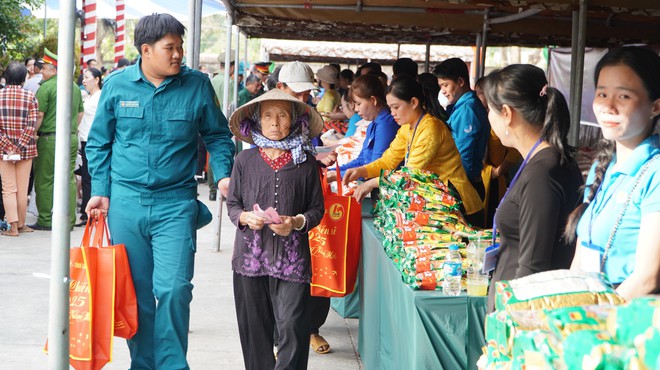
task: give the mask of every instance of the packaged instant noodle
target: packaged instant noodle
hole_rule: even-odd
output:
[[[647,296],[634,299],[627,304],[617,307],[617,310],[608,318],[608,329],[617,339],[622,345],[630,346],[634,345],[635,338],[644,333],[648,328],[653,327],[660,329],[660,296]]]
[[[634,341],[634,346],[638,354],[640,361],[649,369],[660,369],[660,330],[652,327],[647,329],[644,333],[637,336]]]
[[[607,330],[607,319],[615,310],[615,306],[609,305],[590,305],[588,306],[568,307],[545,311],[548,327],[556,336],[563,339],[572,333],[581,330],[595,330],[602,331]]]
[[[563,356],[566,366],[570,369],[597,369],[599,364],[603,363],[606,354],[612,353],[620,349],[615,340],[608,332],[596,330],[582,330],[569,335],[564,342],[563,346],[564,352]]]
[[[543,310],[533,311],[528,310],[522,311],[508,311],[502,310],[491,313],[486,316],[485,331],[485,338],[488,344],[496,345],[499,352],[506,355],[510,356],[514,345],[514,341],[518,333],[537,330],[548,331],[545,314]]]
[[[496,282],[495,306],[497,310],[533,310],[552,309],[564,307],[599,304],[609,304],[613,305],[623,303],[623,299],[616,293],[603,274],[582,272],[567,270],[553,270],[539,273],[513,280]]]
[[[613,337],[606,331],[586,330],[582,330],[574,333],[568,336],[563,345],[564,349],[564,361],[568,369],[601,370],[640,370],[653,369],[644,365],[640,358],[639,353],[633,348],[623,346],[617,343]]]

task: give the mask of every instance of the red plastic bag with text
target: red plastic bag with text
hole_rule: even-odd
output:
[[[309,239],[311,254],[312,276],[310,287],[312,296],[329,297],[343,297],[351,293],[354,289],[357,277],[360,256],[361,240],[361,205],[352,197],[343,195],[340,176],[338,172],[338,194],[333,193],[330,189],[324,172],[322,179],[322,185],[324,194],[325,212],[320,224],[309,232]]]

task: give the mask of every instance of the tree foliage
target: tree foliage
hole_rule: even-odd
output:
[[[43,0],[0,0],[0,64],[4,65],[10,60],[21,59],[26,55],[26,52],[34,46],[35,40],[32,36],[37,32],[34,26],[33,18],[25,9],[32,9],[36,8],[43,3]]]

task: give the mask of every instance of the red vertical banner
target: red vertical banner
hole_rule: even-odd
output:
[[[115,47],[114,62],[116,67],[119,60],[124,57],[125,40],[125,0],[116,0],[116,26]]]
[[[83,33],[81,45],[81,58],[84,63],[91,59],[96,59],[96,32],[97,28],[96,15],[96,0],[83,0],[84,22]],[[81,63],[81,67],[85,66]]]

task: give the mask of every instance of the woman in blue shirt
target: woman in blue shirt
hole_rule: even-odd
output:
[[[384,152],[388,149],[398,130],[399,126],[392,117],[385,98],[385,88],[376,75],[367,74],[359,77],[351,84],[352,96],[356,111],[362,119],[373,122],[367,128],[366,137],[361,151],[357,158],[339,168],[342,173],[348,169],[360,167],[370,163],[380,158]],[[328,181],[334,181],[336,177],[335,171],[328,172]]]
[[[660,114],[660,56],[648,49],[637,47],[626,47],[608,52],[597,65],[595,76],[596,88],[593,108],[604,137],[603,146],[589,174],[583,203],[573,214],[566,229],[566,236],[572,239],[577,229],[577,246],[572,268],[588,271],[602,271],[617,288],[617,292],[625,298],[630,299],[658,291],[660,284],[660,154],[658,135],[655,131]]]

